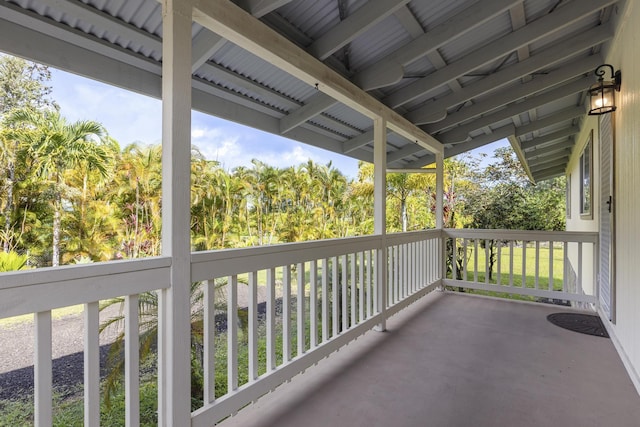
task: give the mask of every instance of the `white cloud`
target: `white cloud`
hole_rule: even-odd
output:
[[[147,144],[161,143],[161,101],[53,69],[52,86],[53,90],[52,96],[61,107],[61,112],[68,120],[95,120],[103,124],[111,135],[123,146],[137,141]],[[324,164],[332,160],[332,164],[348,176],[355,177],[357,173],[357,161],[320,149],[203,114],[195,111],[192,115],[192,144],[198,147],[206,158],[219,161],[225,169],[230,170],[238,166],[251,166],[251,159],[258,159],[268,164],[278,167],[286,167],[306,163],[308,159]]]

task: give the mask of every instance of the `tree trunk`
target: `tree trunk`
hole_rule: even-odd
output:
[[[60,239],[61,217],[61,196],[59,191],[56,191],[54,197],[54,206],[53,229],[52,262],[52,266],[56,267],[59,266],[60,256]]]
[[[402,199],[401,202],[401,213],[402,227],[402,231],[405,232],[407,231],[408,220],[407,216],[406,199]]]
[[[8,169],[7,192],[7,202],[4,213],[5,219],[5,229],[3,247],[4,252],[8,253],[10,249],[10,241],[13,234],[11,228],[11,220],[13,208],[13,194],[15,178],[15,166],[13,162],[10,162]]]

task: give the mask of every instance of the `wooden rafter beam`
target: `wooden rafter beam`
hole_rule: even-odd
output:
[[[442,146],[438,141],[383,104],[331,69],[314,57],[234,4],[224,0],[201,0],[194,3],[194,20],[242,48],[246,50],[310,85],[314,86],[336,100],[373,119],[380,117],[384,118],[389,129],[433,152],[442,152]]]

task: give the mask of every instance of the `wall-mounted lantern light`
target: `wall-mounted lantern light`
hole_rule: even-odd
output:
[[[612,65],[604,64],[596,68],[594,74],[599,77],[598,82],[594,84],[589,88],[590,104],[590,108],[589,115],[599,115],[609,113],[616,110],[615,97],[615,92],[620,91],[621,83],[621,71],[615,71]],[[612,80],[604,80],[607,67],[610,71]]]

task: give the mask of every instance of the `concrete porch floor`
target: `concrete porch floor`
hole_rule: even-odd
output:
[[[564,307],[533,304],[451,293],[434,292],[390,319],[387,333],[370,332],[292,380],[220,424],[225,427],[340,427],[491,426],[589,426],[640,427],[640,398],[610,340],[565,330],[548,322],[545,317],[551,313],[565,311]]]

